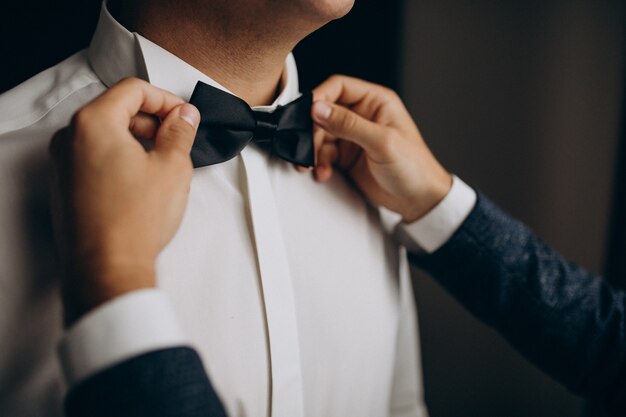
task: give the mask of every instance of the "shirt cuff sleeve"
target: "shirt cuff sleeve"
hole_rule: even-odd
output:
[[[172,304],[164,292],[157,289],[146,289],[132,292],[114,299],[94,309],[68,330],[59,347],[60,361],[68,384],[70,388],[81,381],[97,373],[133,357],[152,351],[188,344],[176,317]]]
[[[443,246],[459,228],[474,208],[477,199],[476,192],[458,177],[454,176],[451,189],[443,200],[422,218],[410,224],[400,223],[396,230],[396,238],[410,251],[419,251],[429,253],[433,253]]]

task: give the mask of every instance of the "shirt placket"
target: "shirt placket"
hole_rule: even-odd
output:
[[[266,161],[267,156],[248,146],[241,154],[245,170],[247,193],[263,297],[270,361],[270,391],[269,396],[271,417],[304,417],[302,378],[299,342],[293,286],[285,246],[280,228],[275,201]]]

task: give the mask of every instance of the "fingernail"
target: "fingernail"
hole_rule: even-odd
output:
[[[184,103],[181,107],[179,111],[179,117],[196,129],[198,125],[200,120],[200,116],[199,112],[196,107],[188,103]]]
[[[327,119],[331,116],[332,109],[326,102],[322,101],[318,101],[314,103],[313,112],[314,110],[314,115],[323,120]]]

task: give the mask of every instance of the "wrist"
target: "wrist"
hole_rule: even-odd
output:
[[[66,269],[66,275],[63,285],[63,298],[66,326],[70,325],[88,312],[109,301],[124,294],[141,289],[152,288],[156,287],[156,273],[155,260],[148,259],[144,260],[123,258],[112,258],[96,256],[82,256],[69,263]]]
[[[401,213],[403,222],[408,224],[416,221],[423,217],[436,207],[446,196],[452,187],[453,179],[452,175],[443,169],[437,175],[427,182],[427,186],[425,187],[408,199],[407,209]]]

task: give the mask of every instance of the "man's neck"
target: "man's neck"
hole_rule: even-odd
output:
[[[296,29],[290,38],[288,28],[276,21],[265,25],[270,27],[260,28],[258,22],[269,22],[261,16],[254,16],[250,13],[239,13],[224,2],[191,1],[177,3],[186,6],[172,6],[173,3],[155,0],[140,0],[133,2],[118,2],[118,9],[113,11],[127,28],[138,33],[172,53],[221,84],[253,106],[271,104],[276,97],[287,55],[302,37],[307,35]],[[253,18],[246,22],[246,16]]]

